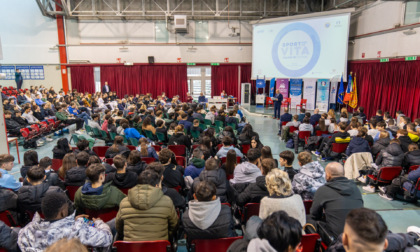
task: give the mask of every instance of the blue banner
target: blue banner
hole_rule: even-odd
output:
[[[330,84],[330,80],[326,79],[318,79],[317,82],[317,90],[316,109],[317,107],[320,111],[327,112],[328,110],[329,104]]]
[[[256,82],[256,88],[265,88],[265,79],[257,79]]]
[[[14,80],[15,78],[15,67],[13,66],[0,66],[0,72],[6,74],[6,80]]]
[[[302,83],[303,83],[302,79],[290,79],[290,92],[291,104],[291,108],[295,108],[296,106],[296,105],[300,104],[302,96]]]
[[[16,70],[19,69],[24,80],[28,80],[31,79],[30,72],[30,66],[16,66]]]
[[[30,71],[31,79],[36,80],[43,80],[45,79],[44,72],[44,67],[42,66],[30,66]]]
[[[272,78],[270,81],[270,88],[269,97],[273,97],[274,96],[275,84],[276,83],[275,78]]]

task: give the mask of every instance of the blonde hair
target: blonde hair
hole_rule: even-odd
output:
[[[299,162],[300,162],[302,166],[312,162],[312,155],[308,152],[304,151],[299,153],[297,158]]]
[[[293,193],[292,189],[292,185],[288,175],[287,173],[279,169],[273,169],[267,174],[265,179],[266,181],[266,186],[270,196],[276,195],[277,196],[289,196]]]
[[[379,136],[379,138],[388,138],[389,136],[389,132],[385,130],[381,130]]]
[[[76,252],[86,252],[88,251],[86,247],[81,243],[79,239],[75,238],[71,239],[63,238],[54,243],[45,250],[47,252],[57,252],[61,251]]]

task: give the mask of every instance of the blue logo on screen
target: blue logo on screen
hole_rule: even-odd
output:
[[[278,70],[282,73],[287,76],[294,77],[298,77],[302,76],[311,70],[316,64],[318,60],[320,55],[321,45],[319,37],[317,32],[310,26],[304,23],[297,22],[289,25],[283,28],[277,35],[274,40],[272,50],[272,59],[274,64]],[[286,37],[288,33],[289,33],[295,31],[301,31],[308,35],[312,43],[313,48],[312,51],[309,48],[309,41],[305,41],[305,39],[295,39],[295,41],[289,41],[285,43],[280,44],[281,40]],[[302,61],[309,60],[307,64],[297,69],[290,69],[284,65],[286,63],[295,60],[295,62],[297,58]],[[283,58],[279,58],[279,49],[280,45]]]

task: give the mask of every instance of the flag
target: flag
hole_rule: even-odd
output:
[[[352,88],[351,99],[349,102],[349,106],[353,108],[356,108],[358,103],[357,89],[356,82],[356,76],[355,74],[353,86]]]
[[[345,95],[344,96],[343,102],[346,104],[348,104],[351,99],[351,95],[353,88],[353,84],[352,77],[353,76],[349,75],[348,84]]]
[[[342,104],[343,104],[344,92],[343,80],[343,76],[341,76],[341,80],[340,87],[339,86],[338,94],[337,103]]]

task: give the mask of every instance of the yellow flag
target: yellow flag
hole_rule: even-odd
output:
[[[356,79],[356,75],[354,76],[353,89],[351,93],[351,98],[349,102],[349,106],[353,108],[356,108],[358,103],[357,90]]]

